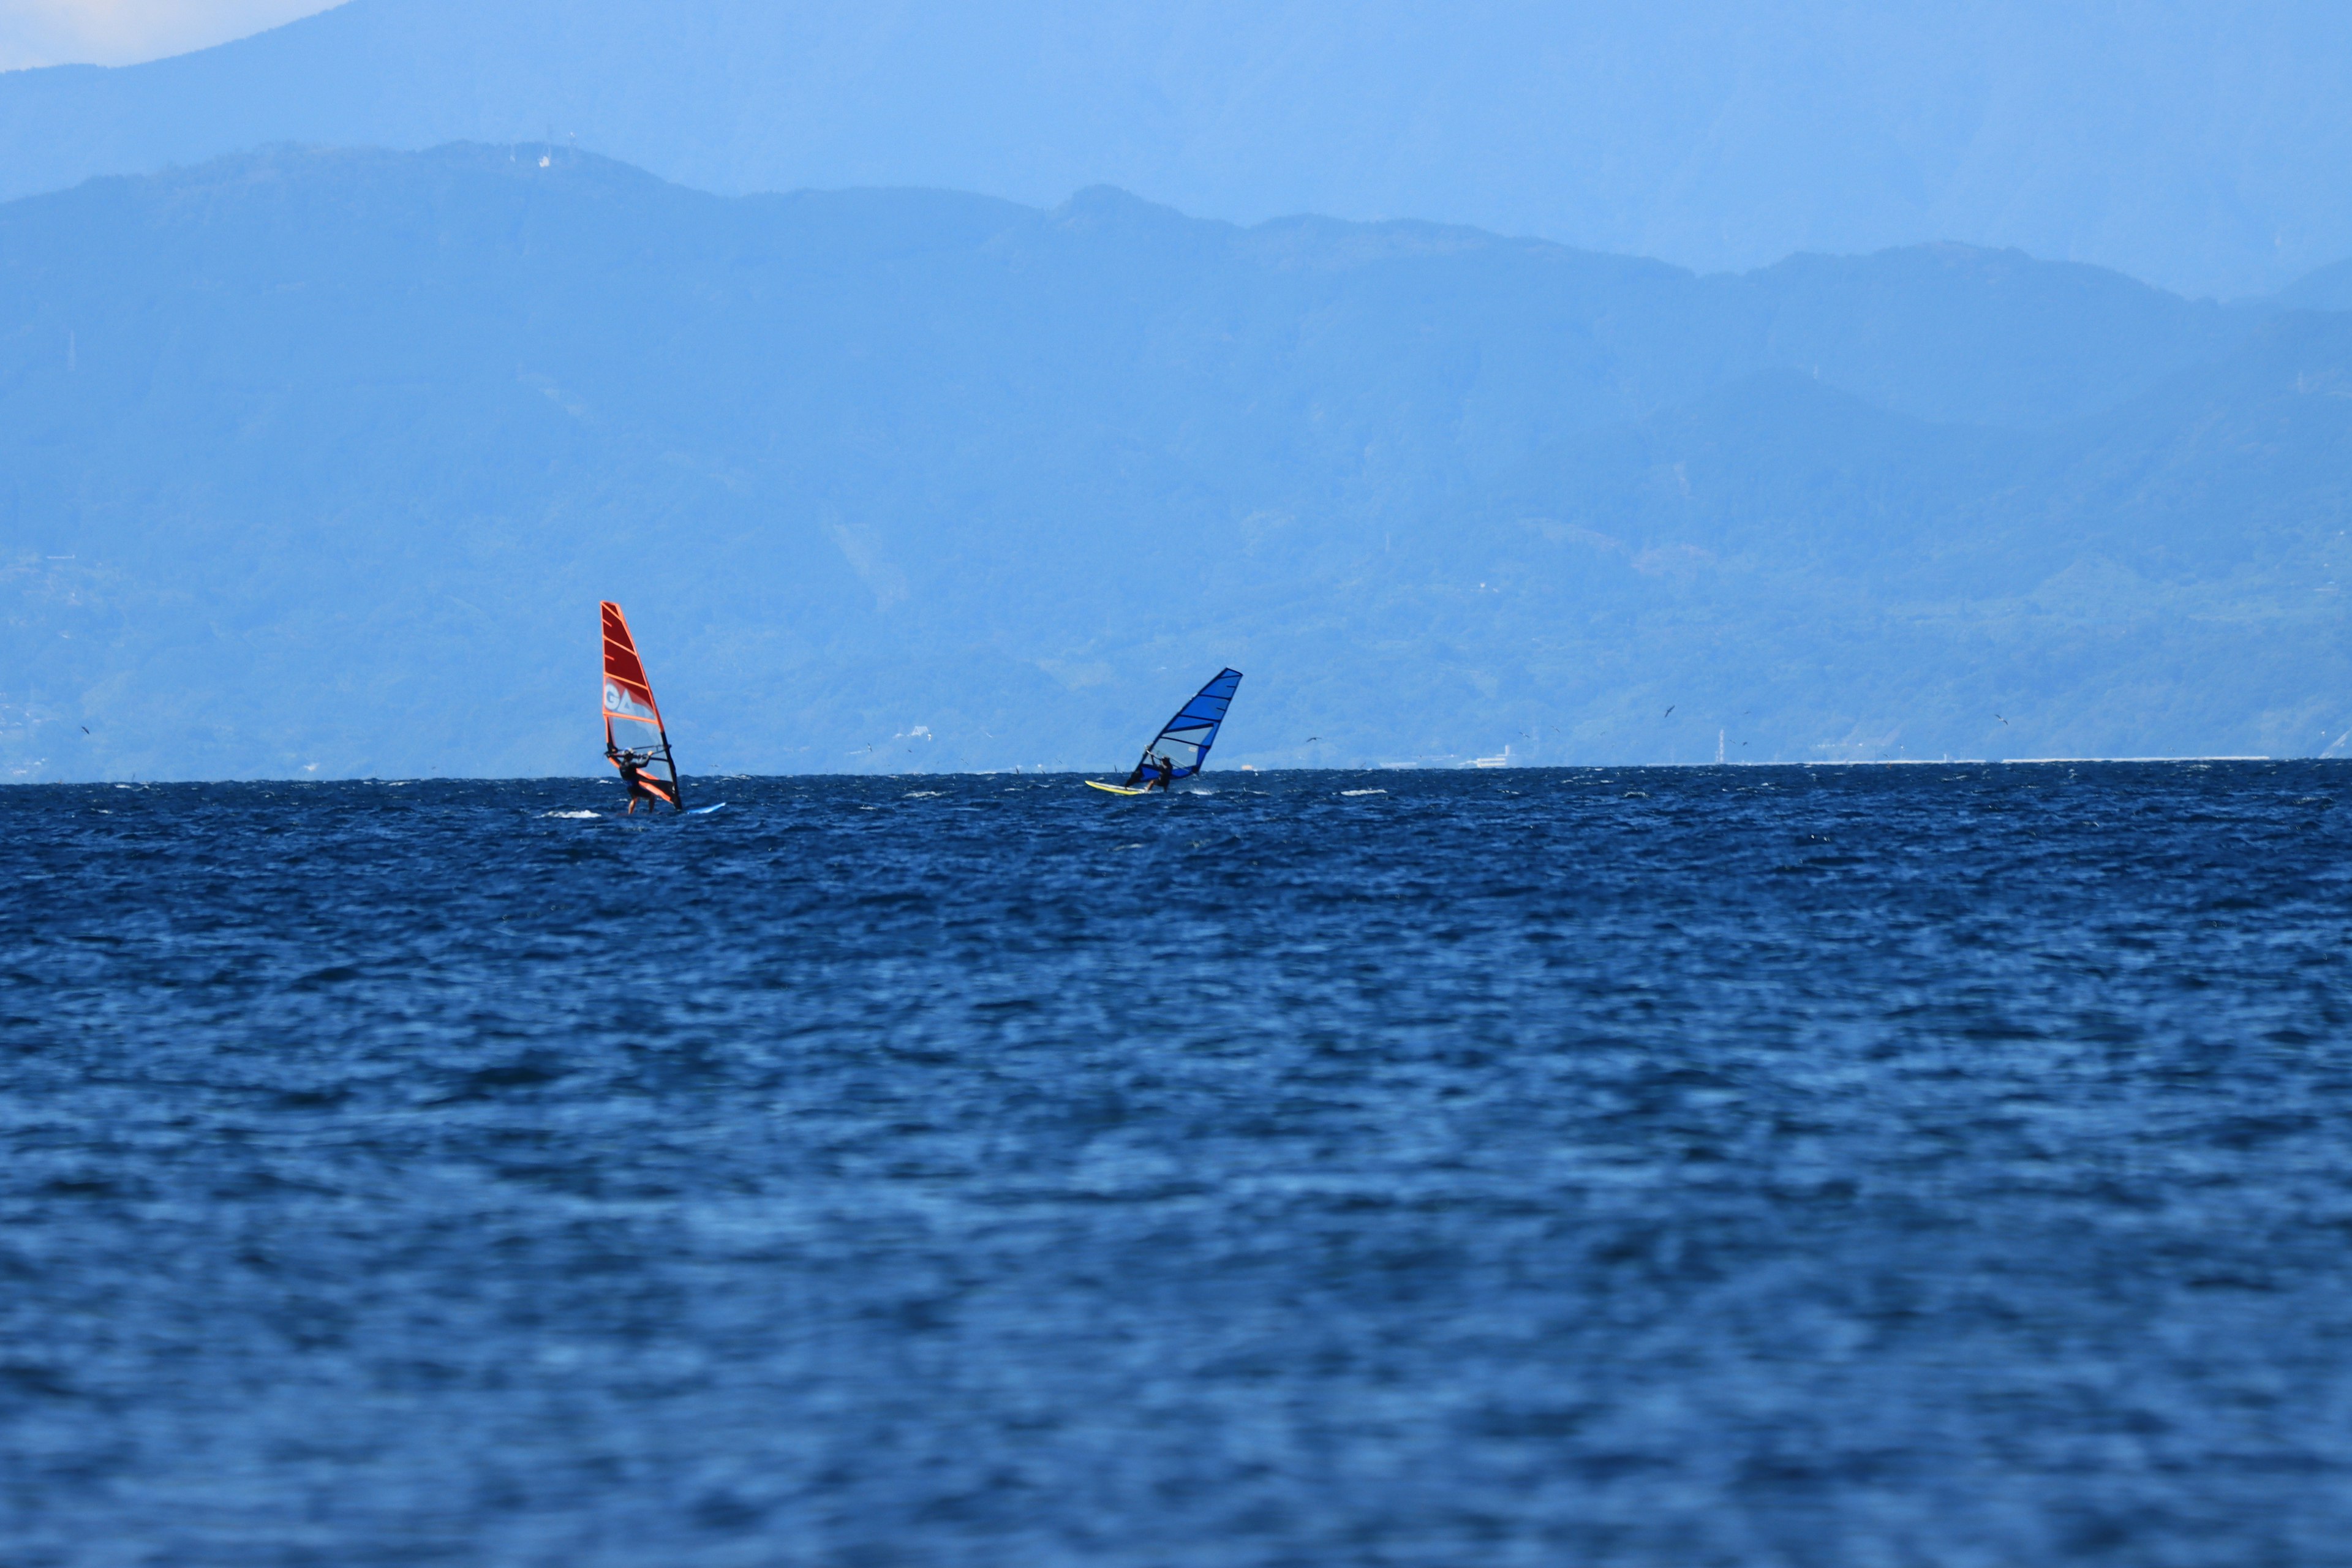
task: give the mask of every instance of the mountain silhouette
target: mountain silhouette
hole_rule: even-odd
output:
[[[1194,213],[1248,223],[1300,212],[1442,220],[1714,269],[1749,269],[1799,250],[1852,254],[1944,238],[2102,264],[2189,292],[2229,297],[2268,290],[2352,253],[2352,129],[2340,85],[2352,72],[2352,8],[2305,0],[2214,7],[2088,6],[2004,0],[1903,7],[1722,0],[1620,7],[1517,0],[1446,7],[1385,0],[1003,0],[982,7],[946,0],[356,0],[223,47],[125,68],[65,68],[0,74],[0,197],[68,187],[89,175],[151,172],[273,142],[422,148],[459,140],[576,143],[699,188],[724,192],[908,185],[980,191],[1040,206],[1106,182]]]

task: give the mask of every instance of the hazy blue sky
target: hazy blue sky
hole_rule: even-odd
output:
[[[0,0],[0,70],[63,63],[130,64],[219,43],[327,8],[328,0]]]

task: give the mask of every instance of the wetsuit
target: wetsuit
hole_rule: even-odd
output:
[[[1174,771],[1171,763],[1162,756],[1158,763],[1158,783],[1163,794],[1172,788]]]

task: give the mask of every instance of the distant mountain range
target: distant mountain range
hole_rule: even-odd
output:
[[[119,70],[66,68],[0,75],[0,198],[68,187],[90,175],[150,172],[272,142],[421,148],[457,141],[576,142],[698,188],[727,193],[903,184],[977,191],[1041,205],[1106,182],[1196,214],[1247,223],[1300,212],[1444,220],[1714,269],[1748,269],[1800,250],[1851,254],[1943,238],[2104,264],[2183,291],[2225,298],[2265,291],[2352,253],[2352,8],[2331,0],[2245,0],[2231,5],[2095,5],[2013,0],[1858,5],[1830,0],[353,0],[323,14],[216,48]]]
[[[1296,218],[1237,228],[1093,188],[1050,210],[929,190],[714,197],[593,156],[533,143],[399,153],[280,149],[0,205],[0,777],[526,773],[594,766],[595,599],[627,605],[688,771],[1127,765],[1152,727],[1222,663],[1248,672],[1217,764],[1640,761],[2326,752],[2352,726],[2352,657],[2340,585],[2352,504],[2352,313],[2336,270],[2266,301],[2200,304],[2098,269],[1946,244],[1714,276],[1457,227]]]

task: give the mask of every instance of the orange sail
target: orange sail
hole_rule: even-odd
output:
[[[618,604],[601,602],[604,657],[603,709],[607,742],[606,759],[646,793],[682,810],[682,797],[665,728],[632,635]]]

